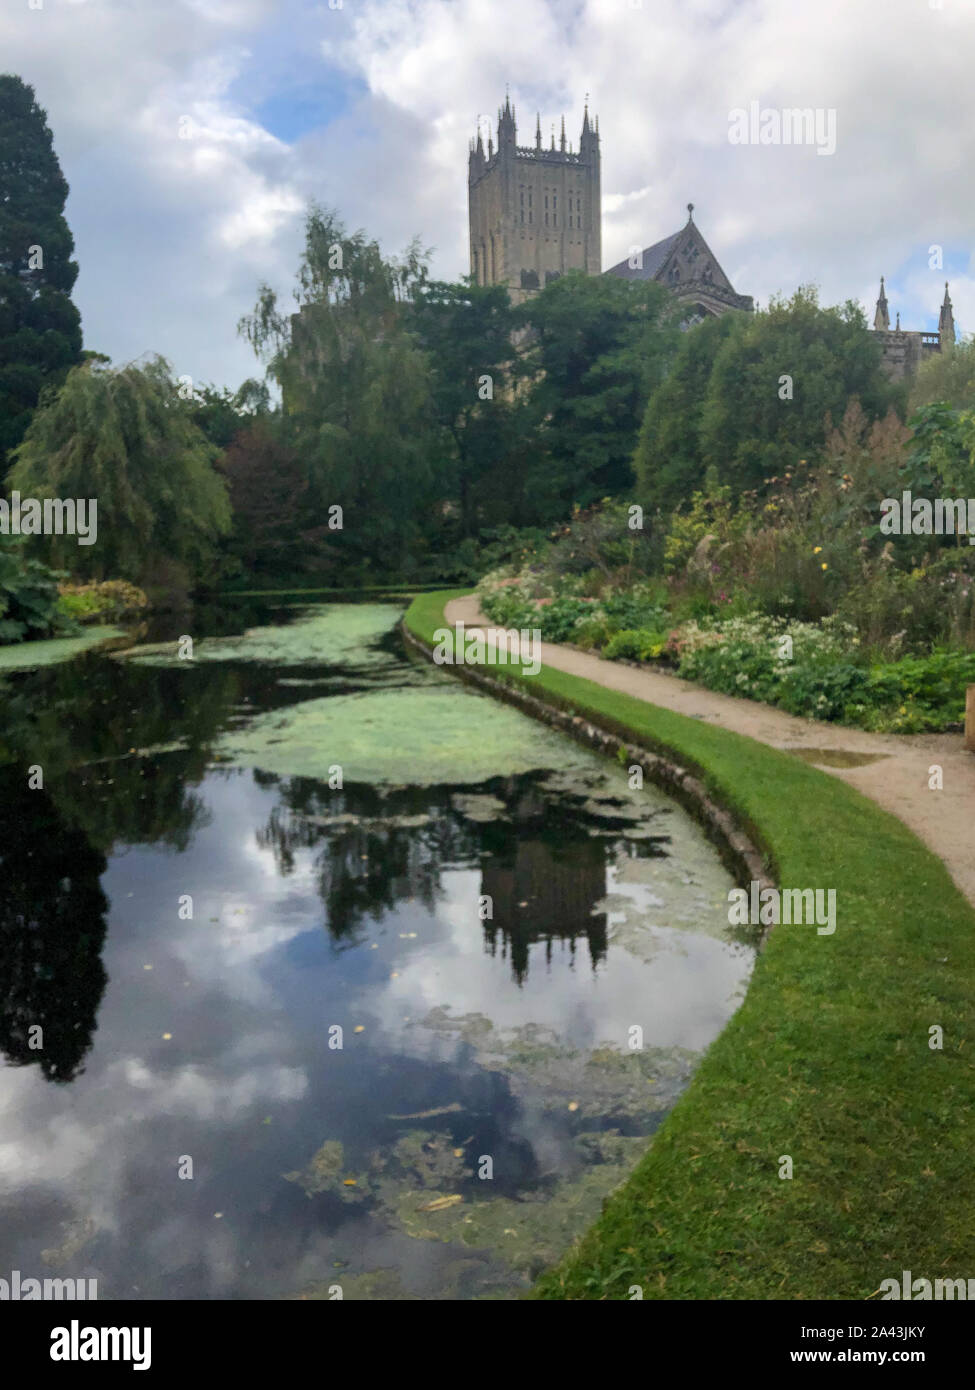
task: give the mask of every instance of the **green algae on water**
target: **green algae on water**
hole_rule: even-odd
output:
[[[104,625],[88,628],[78,636],[37,641],[22,642],[7,646],[0,646],[0,672],[36,669],[68,661],[84,652],[126,635],[123,630],[113,626]]]
[[[326,1140],[312,1157],[305,1169],[292,1172],[283,1175],[286,1180],[298,1184],[309,1198],[325,1192],[331,1193],[347,1203],[362,1203],[369,1195],[369,1181],[363,1176],[351,1173],[346,1169],[343,1144],[336,1140]]]
[[[386,604],[336,604],[308,608],[304,617],[292,623],[250,629],[240,636],[221,638],[204,638],[194,644],[192,661],[180,659],[178,642],[146,644],[119,654],[127,659],[145,665],[184,667],[199,662],[226,661],[246,661],[285,667],[314,664],[355,666],[392,664],[396,658],[377,647],[379,640],[388,633],[401,616],[402,609]]]
[[[549,768],[592,769],[594,757],[557,733],[540,727],[512,708],[447,682],[436,687],[391,689],[316,699],[259,716],[243,728],[226,733],[214,747],[224,764],[253,768],[284,777],[301,776],[328,780],[332,766],[341,766],[344,781],[393,785],[480,784],[491,778]]]

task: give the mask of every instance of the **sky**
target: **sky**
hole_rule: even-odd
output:
[[[266,281],[289,303],[301,254],[305,208],[314,199],[397,254],[416,235],[432,251],[432,274],[452,280],[468,272],[466,156],[479,116],[486,132],[509,88],[523,145],[533,143],[536,110],[547,142],[562,113],[576,149],[586,95],[602,134],[603,268],[679,229],[693,201],[695,220],[736,288],[764,306],[772,295],[815,283],[825,305],[858,299],[872,318],[881,273],[904,328],[935,329],[947,278],[959,333],[975,330],[975,82],[975,0],[319,0],[5,0],[0,12],[0,68],[34,85],[71,190],[66,209],[81,271],[73,295],[82,315],[85,344],[122,364],[150,351],[164,354],[176,374],[232,387],[263,370],[236,329]],[[809,144],[731,143],[732,111],[813,108],[835,123],[835,151]]]

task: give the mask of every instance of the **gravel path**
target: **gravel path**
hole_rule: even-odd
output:
[[[961,734],[892,735],[871,733],[796,717],[767,705],[711,692],[671,675],[627,666],[557,644],[542,643],[542,663],[687,716],[704,719],[777,748],[793,752],[852,785],[903,821],[946,865],[958,887],[975,905],[975,755],[965,751]],[[449,601],[445,611],[448,624],[463,621],[468,629],[493,626],[480,610],[476,595]],[[935,763],[942,768],[943,790],[929,790],[929,770]],[[840,765],[861,759],[873,759],[858,765]]]

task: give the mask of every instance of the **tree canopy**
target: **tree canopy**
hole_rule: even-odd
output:
[[[218,453],[194,422],[164,359],[157,357],[140,366],[132,364],[114,371],[89,361],[71,370],[61,390],[48,390],[15,454],[7,485],[27,497],[97,499],[98,508],[97,544],[79,547],[75,536],[46,536],[36,542],[51,562],[71,569],[73,574],[96,579],[111,577],[146,583],[164,562],[175,562],[194,575],[209,558],[218,537],[230,529],[230,513],[226,485],[212,467]]]
[[[44,110],[36,102],[33,88],[14,75],[0,75],[0,468],[23,437],[44,386],[62,381],[70,368],[80,360],[82,342],[80,316],[70,297],[78,273],[72,236],[63,213],[69,189],[58,160]]]
[[[869,419],[882,418],[893,403],[903,404],[903,389],[892,384],[882,371],[880,346],[868,331],[861,308],[851,301],[840,307],[820,308],[815,290],[806,287],[787,300],[774,299],[766,310],[750,315],[726,314],[727,324],[703,325],[685,335],[670,381],[652,398],[644,421],[636,463],[642,497],[654,505],[671,505],[694,489],[710,465],[716,469],[719,480],[741,491],[761,486],[767,476],[773,476],[822,449],[830,424],[840,421],[851,398],[858,398]]]

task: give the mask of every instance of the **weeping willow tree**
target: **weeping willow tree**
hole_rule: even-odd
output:
[[[93,544],[79,545],[76,535],[44,536],[35,542],[44,559],[78,577],[89,579],[123,578],[140,584],[165,582],[175,563],[190,577],[199,573],[211,556],[217,538],[230,530],[231,512],[225,483],[212,467],[218,452],[193,421],[164,359],[158,358],[112,371],[91,360],[72,370],[60,390],[45,395],[15,456],[6,487],[25,498],[92,499],[97,500],[97,537]]]

